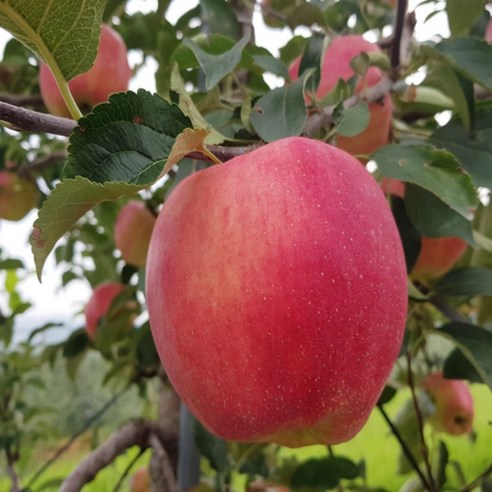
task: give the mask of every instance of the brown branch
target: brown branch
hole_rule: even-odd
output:
[[[41,133],[50,133],[63,136],[69,136],[78,123],[74,121],[66,118],[62,118],[39,112],[26,109],[4,102],[0,102],[0,120],[4,121],[10,124],[14,130],[23,131],[31,131]]]
[[[151,473],[152,481],[155,487],[155,489],[164,492],[178,492],[178,487],[175,474],[173,470],[169,456],[158,437],[154,433],[150,437],[150,443],[153,453],[151,465]]]
[[[393,40],[390,56],[390,61],[391,67],[395,70],[399,67],[400,63],[401,49],[401,44],[404,27],[407,8],[407,0],[398,0],[395,21]]]
[[[84,485],[90,482],[94,479],[98,472],[113,462],[115,458],[131,447],[136,445],[143,449],[151,447],[151,436],[157,436],[163,447],[172,457],[177,453],[177,434],[169,430],[164,431],[157,423],[143,420],[140,420],[129,423],[116,432],[106,441],[82,461],[72,473],[65,479],[60,488],[60,492],[76,492],[82,489]]]

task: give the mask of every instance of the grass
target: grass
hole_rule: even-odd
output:
[[[352,441],[332,447],[336,455],[348,457],[355,461],[365,460],[368,487],[382,487],[390,492],[397,492],[412,475],[396,475],[396,468],[400,448],[395,438],[389,431],[377,409],[372,414],[368,422],[361,432]],[[448,448],[450,462],[460,463],[466,482],[473,480],[492,462],[492,394],[485,385],[474,385],[472,389],[475,403],[476,415],[474,426],[477,436],[474,442],[467,436],[455,437],[428,434],[429,444],[434,448],[439,439],[444,440]],[[42,488],[43,492],[56,492],[60,486],[57,480],[67,476],[80,462],[90,450],[90,439],[85,439],[78,443],[39,480],[33,490],[37,492],[43,484],[53,483]],[[121,456],[111,465],[99,473],[94,481],[82,489],[83,492],[111,492],[128,465],[138,453],[138,448],[132,448],[129,452]],[[313,446],[299,449],[282,449],[281,456],[285,458],[294,456],[300,460],[304,460],[314,457],[326,456],[327,451],[325,446]],[[37,452],[29,470],[30,474],[53,454],[53,449],[47,448]],[[409,396],[407,392],[400,392],[386,407],[389,414],[394,417],[398,409]],[[458,490],[458,476],[452,467],[448,467],[448,475],[447,490]],[[146,451],[133,466],[132,470],[149,461],[150,453]],[[9,492],[9,481],[0,477],[0,492]],[[129,480],[130,473],[121,491],[129,490]]]

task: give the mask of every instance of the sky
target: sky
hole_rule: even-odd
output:
[[[36,218],[36,212],[32,211],[21,222],[0,221],[0,247],[6,256],[12,256],[22,259],[31,273],[21,283],[23,296],[35,305],[19,318],[19,323],[16,329],[16,339],[21,340],[33,329],[48,321],[56,321],[65,325],[57,332],[53,332],[51,338],[65,339],[69,330],[82,326],[84,318],[80,315],[74,317],[74,312],[81,312],[90,295],[90,288],[87,281],[73,281],[67,288],[61,289],[61,270],[55,266],[53,254],[49,256],[44,272],[42,285],[38,281],[34,273],[34,264],[28,241],[33,222]],[[274,30],[265,27],[260,14],[257,10],[254,16],[255,34],[257,44],[266,48],[276,55],[279,47],[283,46],[291,36],[290,29]],[[422,23],[434,6],[426,5],[416,9],[417,21],[416,36],[417,40],[428,40],[431,34],[439,33],[445,37],[449,35],[446,16],[443,14],[435,15],[427,24]],[[150,60],[145,70],[141,70],[131,83],[130,89],[145,88],[155,92],[155,84],[153,74],[157,65]],[[199,0],[190,0],[186,2],[178,1],[172,2],[167,16],[172,24],[183,13],[196,5]],[[154,11],[158,0],[132,0],[127,7],[128,13]],[[0,52],[2,52],[9,37],[6,32],[0,29]],[[136,52],[131,52],[129,56],[131,65],[141,62],[141,56]],[[414,10],[418,0],[409,0],[409,9]],[[0,309],[5,310],[6,300],[0,295]],[[272,77],[268,82],[273,86],[281,82]],[[300,28],[298,33],[302,34],[308,32]],[[0,272],[0,282],[4,281]],[[445,3],[440,1],[441,8]]]

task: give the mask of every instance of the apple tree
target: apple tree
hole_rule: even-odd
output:
[[[165,491],[426,490],[491,490],[492,462],[490,417],[492,378],[492,139],[492,26],[488,1],[326,0],[202,0],[195,2],[128,0],[0,0],[0,26],[8,37],[0,67],[0,219],[29,228],[32,255],[26,261],[5,248],[11,239],[1,231],[0,261],[0,466],[11,491],[90,490],[98,474],[131,448],[151,451],[151,460],[132,477],[134,459],[110,487]],[[70,378],[77,380],[82,362],[95,354],[106,362],[103,384],[111,386],[114,396],[80,426],[60,449],[40,464],[34,453],[55,430],[47,417],[56,402],[28,397],[31,388],[45,388],[40,369],[57,371],[61,359]],[[90,289],[82,315],[61,342],[48,341],[56,322],[39,323],[24,340],[15,335],[32,306],[21,285],[28,278],[44,279],[47,258],[55,258],[60,291],[83,281]],[[51,465],[126,392],[137,387],[140,399],[155,409],[123,424],[58,481],[47,479]],[[373,481],[374,467],[389,468],[369,459],[388,438],[399,447],[385,482]],[[367,428],[370,413],[385,427],[359,454],[342,444]],[[475,463],[469,468],[454,443],[471,442]],[[318,445],[313,455],[305,446]]]

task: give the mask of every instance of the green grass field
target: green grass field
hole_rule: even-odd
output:
[[[397,492],[411,475],[396,475],[396,469],[399,451],[399,446],[393,435],[389,431],[378,411],[374,411],[365,427],[356,437],[349,442],[332,447],[336,455],[349,457],[355,461],[365,460],[366,464],[367,484],[371,487],[382,487],[391,492]],[[492,394],[486,386],[475,385],[472,389],[475,403],[476,415],[474,427],[478,438],[474,442],[468,437],[458,437],[438,436],[445,441],[449,451],[449,459],[460,463],[467,482],[479,475],[492,461]],[[36,484],[33,491],[54,492],[58,490],[58,481],[74,469],[88,451],[88,444],[77,445],[50,469]],[[139,451],[133,447],[127,454],[118,458],[114,464],[98,474],[95,481],[83,488],[84,492],[111,492],[127,466]],[[294,456],[301,460],[327,455],[325,446],[313,446],[300,449],[282,449],[281,456],[286,458]],[[26,468],[26,478],[52,454],[54,449],[37,450],[34,461]],[[400,406],[408,397],[408,393],[401,393],[386,406],[389,415],[394,416]],[[447,490],[457,490],[457,476],[453,471],[453,467],[449,467]],[[0,477],[0,492],[9,492],[8,480]],[[146,452],[133,467],[136,468],[149,461],[149,452]],[[429,444],[437,443],[437,437],[429,434]],[[129,479],[121,490],[128,491]]]

